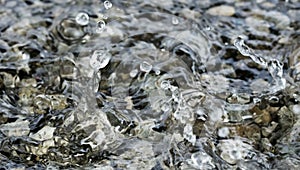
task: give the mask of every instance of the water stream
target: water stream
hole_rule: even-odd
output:
[[[228,0],[204,1],[186,0],[160,1],[156,0],[131,0],[127,1],[107,0],[103,1],[97,0],[86,1],[72,0],[0,0],[0,168],[5,169],[147,169],[155,170],[174,169],[299,169],[300,163],[299,152],[300,76],[300,3],[296,0],[264,0],[248,1]]]

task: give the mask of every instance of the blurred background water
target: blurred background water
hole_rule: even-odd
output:
[[[5,169],[149,169],[153,170],[170,169],[299,169],[300,163],[300,106],[299,102],[300,98],[300,2],[296,0],[254,0],[250,1],[238,0],[170,0],[166,1],[152,0],[105,1],[97,0],[84,1],[74,0],[0,0],[0,168]]]

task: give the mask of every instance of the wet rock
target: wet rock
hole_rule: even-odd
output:
[[[16,75],[14,76],[8,73],[4,72],[0,72],[1,77],[0,78],[3,80],[1,80],[4,86],[8,88],[14,88],[19,81],[20,81],[19,76]]]
[[[0,130],[4,135],[8,137],[19,136],[24,136],[28,135],[30,131],[29,124],[30,124],[28,120],[24,120],[26,121],[18,121],[10,123],[8,123],[0,125]]]
[[[206,13],[211,14],[209,15],[222,16],[231,16],[235,14],[235,8],[231,6],[224,5],[220,5],[222,6],[213,7],[207,10]]]
[[[240,160],[244,159],[247,155],[250,149],[251,151],[252,149],[252,147],[248,144],[244,143],[242,140],[238,139],[232,140],[234,139],[228,139],[226,140],[221,140],[217,147],[220,151],[220,154],[221,158],[230,164],[235,164]]]
[[[36,133],[32,134],[34,133],[32,133],[28,136],[38,141],[43,141],[48,140],[53,138],[54,131],[57,129],[55,127],[45,126],[43,128]]]
[[[229,103],[234,104],[245,104],[250,103],[250,96],[248,94],[244,93],[240,93],[238,94],[233,94],[231,95],[226,99]]]
[[[272,119],[271,120],[271,116],[268,110],[264,109],[262,110],[260,109],[256,106],[254,107],[249,111],[253,114],[254,120],[255,123],[260,124],[265,126],[269,124],[270,123]]]
[[[267,127],[262,127],[262,131],[261,131],[263,136],[266,137],[268,137],[272,132],[273,134],[273,132],[276,128],[278,125],[279,124],[275,122],[271,122],[271,124]]]
[[[264,138],[261,139],[262,146],[265,150],[266,151],[270,152],[271,150],[272,152],[273,147],[269,140],[270,139]]]

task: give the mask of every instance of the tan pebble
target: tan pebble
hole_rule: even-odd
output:
[[[222,6],[213,7],[207,10],[207,13],[211,15],[218,16],[230,16],[234,15],[235,12],[235,8],[234,7],[225,5],[220,5]]]

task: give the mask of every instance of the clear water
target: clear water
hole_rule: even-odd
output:
[[[299,150],[299,116],[300,112],[299,97],[300,50],[299,23],[300,4],[297,0],[285,1],[274,0],[240,1],[229,0],[205,1],[180,0],[168,1],[147,0],[125,1],[61,1],[1,0],[0,6],[0,167],[6,169],[179,169],[298,169],[300,165]]]

